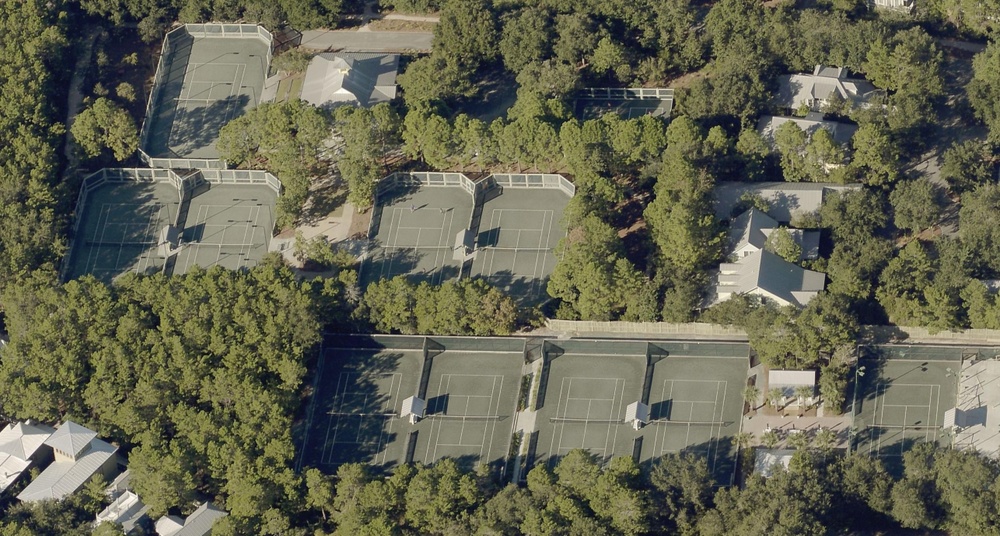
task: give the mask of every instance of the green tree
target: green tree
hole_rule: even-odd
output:
[[[894,219],[897,227],[915,233],[934,225],[941,216],[943,209],[942,195],[934,184],[929,181],[920,179],[900,182],[890,194],[889,199],[893,209]]]
[[[991,144],[981,142],[977,140],[967,140],[963,142],[956,142],[944,152],[941,167],[941,175],[949,184],[951,191],[960,194],[973,190],[978,186],[989,182],[993,179],[995,166],[992,158],[993,148]]]
[[[894,182],[899,178],[900,158],[899,148],[886,129],[873,123],[861,124],[851,140],[854,148],[854,155],[851,166],[860,173],[865,183],[874,186],[881,186]]]
[[[772,230],[768,236],[764,246],[766,250],[774,253],[788,262],[797,263],[801,260],[802,254],[802,250],[801,246],[795,239],[786,227],[782,226],[777,229]]]
[[[973,76],[967,88],[969,98],[978,118],[984,122],[989,129],[989,140],[994,143],[1000,142],[1000,44],[990,42],[985,50],[977,54],[973,60]]]
[[[138,132],[134,122],[128,112],[117,105],[110,100],[102,97],[96,100],[76,117],[71,128],[71,132],[74,138],[87,157],[92,158],[100,156],[104,149],[110,149],[116,160],[122,161],[130,157],[138,149]]]
[[[967,250],[976,252],[973,267],[980,273],[993,273],[1000,272],[1000,223],[995,216],[1000,208],[1000,185],[990,184],[981,186],[963,196],[962,204],[959,214],[959,235]]]
[[[499,47],[506,68],[516,74],[520,72],[527,65],[540,62],[550,55],[553,38],[553,31],[551,25],[551,14],[545,7],[528,7],[507,16],[504,22]]]

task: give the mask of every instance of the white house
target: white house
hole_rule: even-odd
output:
[[[806,117],[762,116],[758,123],[758,131],[767,143],[775,148],[775,135],[779,127],[783,124],[789,122],[795,123],[811,139],[814,133],[821,129],[827,130],[836,142],[842,145],[848,144],[858,127],[854,125],[832,121],[824,120],[822,114],[817,112],[810,112]]]
[[[782,393],[783,400],[781,401],[782,405],[790,404],[794,405],[799,403],[798,392],[799,388],[807,388],[811,394],[802,401],[807,407],[815,402],[816,384],[817,374],[815,370],[808,370],[804,371],[796,370],[769,370],[768,375],[768,391],[775,389],[779,389]]]
[[[870,6],[876,9],[882,9],[906,12],[911,14],[915,9],[915,0],[870,0]]]
[[[381,102],[387,102],[396,97],[396,78],[400,56],[391,54],[359,53],[327,53],[314,56],[306,72],[300,98],[320,108],[331,108],[339,104],[345,104],[364,107],[370,107]]]
[[[226,517],[228,513],[208,502],[201,505],[185,519],[170,515],[162,517],[155,524],[156,531],[159,536],[206,536],[211,534],[214,523],[219,519]]]
[[[34,464],[43,464],[51,459],[51,449],[44,443],[55,430],[43,424],[34,423],[30,421],[13,423],[0,430],[0,494],[8,488],[30,467]]]
[[[773,449],[757,448],[755,454],[754,472],[755,472],[766,478],[772,477],[779,467],[787,471],[795,451],[788,449]]]
[[[821,291],[825,288],[825,274],[799,267],[766,250],[760,250],[732,263],[722,263],[715,288],[717,302],[725,301],[736,295],[748,294],[770,300],[781,306],[789,305],[804,306]]]
[[[843,100],[859,106],[865,106],[869,99],[881,92],[871,83],[863,79],[849,78],[846,68],[841,68],[816,65],[812,74],[783,75],[779,77],[779,91],[774,101],[775,105],[782,108],[797,109],[804,105],[817,112],[832,99],[836,93]]]
[[[48,499],[61,499],[79,490],[93,475],[100,475],[106,479],[111,479],[117,468],[117,447],[96,438],[95,432],[71,421],[66,421],[47,438],[44,443],[53,449],[54,461],[18,495],[18,499],[25,502],[38,501]]]
[[[780,182],[720,182],[713,191],[715,214],[720,219],[728,219],[736,215],[732,212],[741,205],[744,196],[751,195],[761,198],[768,206],[767,214],[777,221],[783,223],[791,222],[795,216],[814,214],[820,209],[825,198],[833,192],[841,192],[860,189],[860,185],[856,184],[848,185],[832,183],[824,183],[802,182],[798,183]]]

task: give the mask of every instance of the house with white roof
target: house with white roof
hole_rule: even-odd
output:
[[[52,448],[55,460],[18,495],[18,499],[25,502],[38,501],[48,499],[61,499],[79,490],[92,476],[99,475],[106,479],[111,478],[117,469],[117,447],[98,439],[95,432],[71,421],[66,421],[60,426],[45,440],[44,444]]]
[[[155,523],[156,533],[160,536],[205,536],[211,534],[214,523],[219,519],[226,517],[228,513],[209,502],[205,502],[185,519],[171,515],[162,517]]]
[[[842,145],[847,145],[850,141],[857,129],[856,125],[825,120],[820,112],[810,112],[804,117],[774,116],[765,115],[758,121],[758,131],[766,142],[773,148],[776,146],[775,137],[778,128],[785,123],[791,122],[797,125],[811,139],[814,133],[821,129],[827,130],[831,135],[834,141]]]
[[[387,102],[395,98],[397,89],[396,80],[400,56],[392,54],[364,53],[337,53],[319,54],[312,59],[305,75],[300,98],[318,107],[330,109],[338,105],[347,105],[370,107],[382,102]]]
[[[860,106],[865,106],[869,100],[880,92],[874,85],[863,79],[850,78],[845,68],[816,65],[812,74],[783,75],[779,77],[779,90],[774,102],[776,106],[793,110],[805,106],[817,112],[837,95],[844,101]]]
[[[43,424],[35,423],[29,421],[9,424],[0,431],[0,493],[8,489],[29,468],[33,465],[42,465],[51,459],[52,451],[44,442],[56,430]]]
[[[121,526],[123,532],[126,536],[135,533],[145,534],[144,526],[151,523],[147,515],[149,507],[143,503],[137,494],[130,487],[130,473],[127,469],[119,475],[104,492],[112,501],[110,505],[97,515],[94,523],[95,527],[105,522],[113,523]]]
[[[870,6],[876,9],[882,9],[906,12],[907,13],[912,13],[915,9],[915,0],[870,0]]]
[[[721,264],[716,287],[716,302],[721,302],[737,295],[753,295],[770,300],[781,306],[789,305],[804,306],[821,291],[825,288],[826,274],[805,269],[786,261],[777,255],[766,250],[760,250],[734,262]]]
[[[764,249],[769,237],[781,227],[779,223],[764,212],[756,208],[752,208],[740,215],[732,221],[728,236],[727,249],[730,253],[730,257],[739,260]],[[793,241],[801,248],[801,254],[799,260],[817,258],[819,253],[820,232],[814,230],[786,229]]]

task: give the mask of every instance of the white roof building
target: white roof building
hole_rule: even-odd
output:
[[[110,505],[96,516],[95,526],[105,522],[115,523],[121,525],[124,534],[129,534],[146,514],[149,507],[142,502],[137,494],[131,491],[126,490],[115,498]]]
[[[67,420],[44,442],[53,449],[55,460],[17,496],[19,500],[27,502],[49,499],[61,499],[77,491],[93,476],[99,474],[105,478],[109,478],[117,468],[117,447],[96,438],[96,432]]]
[[[211,534],[213,526],[216,520],[226,517],[228,513],[208,502],[198,507],[194,512],[185,519],[175,516],[163,516],[155,524],[157,535],[162,536],[205,536]]]
[[[800,74],[784,75],[779,77],[779,92],[775,99],[775,105],[784,108],[797,109],[804,104],[813,110],[817,110],[830,101],[834,94],[838,94],[842,99],[860,106],[865,105],[870,98],[879,93],[878,89],[866,80],[848,78],[847,69],[816,65],[812,74]]]
[[[300,98],[320,108],[331,108],[339,104],[345,104],[366,107],[392,100],[396,95],[396,78],[399,61],[399,55],[366,53],[329,53],[317,55],[313,58],[306,72]]]
[[[757,448],[755,458],[754,471],[764,477],[769,478],[776,472],[778,467],[782,467],[786,471],[789,467],[790,463],[795,451],[787,449],[773,449]]]
[[[781,390],[784,397],[788,398],[792,398],[796,397],[796,389],[800,387],[809,387],[815,394],[817,372],[814,370],[770,370],[768,373],[768,390],[777,388]]]
[[[48,426],[27,421],[9,424],[0,431],[0,492],[4,491],[14,483],[33,463],[41,461],[49,456],[50,452],[49,448],[45,445],[45,441],[55,430]]]

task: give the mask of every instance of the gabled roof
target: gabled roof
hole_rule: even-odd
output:
[[[742,259],[736,263],[727,263],[722,265],[718,289],[718,293],[743,294],[759,289],[791,304],[803,306],[825,287],[825,274],[801,268],[766,250],[761,250]]]
[[[38,448],[42,446],[55,430],[47,425],[28,422],[11,423],[0,432],[0,455],[7,455],[15,457],[21,460],[29,460]]]
[[[833,183],[822,183],[802,182],[798,183],[780,182],[763,182],[759,183],[739,182],[719,182],[713,192],[716,215],[721,219],[728,219],[736,206],[740,204],[741,197],[746,194],[757,195],[769,204],[768,215],[779,222],[790,222],[795,213],[811,213],[819,210],[825,196],[831,192],[861,189],[859,184],[848,185]]]
[[[808,104],[818,100],[825,101],[831,98],[834,94],[838,94],[845,100],[860,103],[866,102],[878,89],[866,80],[849,78],[846,69],[817,65],[812,74],[796,74],[779,76],[779,91],[774,103],[781,107],[796,108],[804,103]]]
[[[306,72],[300,99],[320,107],[329,107],[336,103],[351,103],[366,107],[396,98],[396,75],[398,70],[399,56],[390,54],[370,54],[328,53],[318,55],[313,58]]]
[[[93,431],[71,421],[65,421],[44,443],[55,449],[73,456],[77,455],[98,435]]]
[[[748,245],[752,245],[757,249],[763,249],[770,231],[779,227],[778,222],[759,209],[753,208],[741,214],[732,221],[729,235],[730,251],[737,251]]]
[[[123,530],[127,535],[145,515],[149,507],[142,502],[138,495],[130,491],[126,491],[121,494],[106,508],[96,516],[95,524],[99,524],[105,521],[120,524]]]
[[[58,461],[51,464],[18,495],[19,500],[27,502],[48,499],[60,499],[77,491],[115,455],[117,448],[97,438],[91,440],[89,449],[74,460]]]
[[[811,138],[813,134],[821,128],[827,130],[836,142],[842,144],[847,144],[853,136],[857,129],[855,125],[824,120],[822,114],[811,112],[806,117],[762,116],[758,124],[758,131],[766,141],[773,147],[775,143],[775,134],[780,126],[788,121],[796,124]]]
[[[752,246],[752,250],[763,250],[769,236],[780,227],[777,221],[758,209],[753,208],[738,216],[732,222],[727,244],[729,253],[734,253],[744,249],[748,246]],[[819,252],[819,232],[786,228],[792,239],[801,249],[800,260],[816,258]]]
[[[228,513],[209,502],[198,507],[195,511],[184,520],[182,526],[178,526],[179,518],[172,516],[165,516],[156,522],[157,533],[161,536],[204,536],[210,534],[215,521],[228,515]]]

